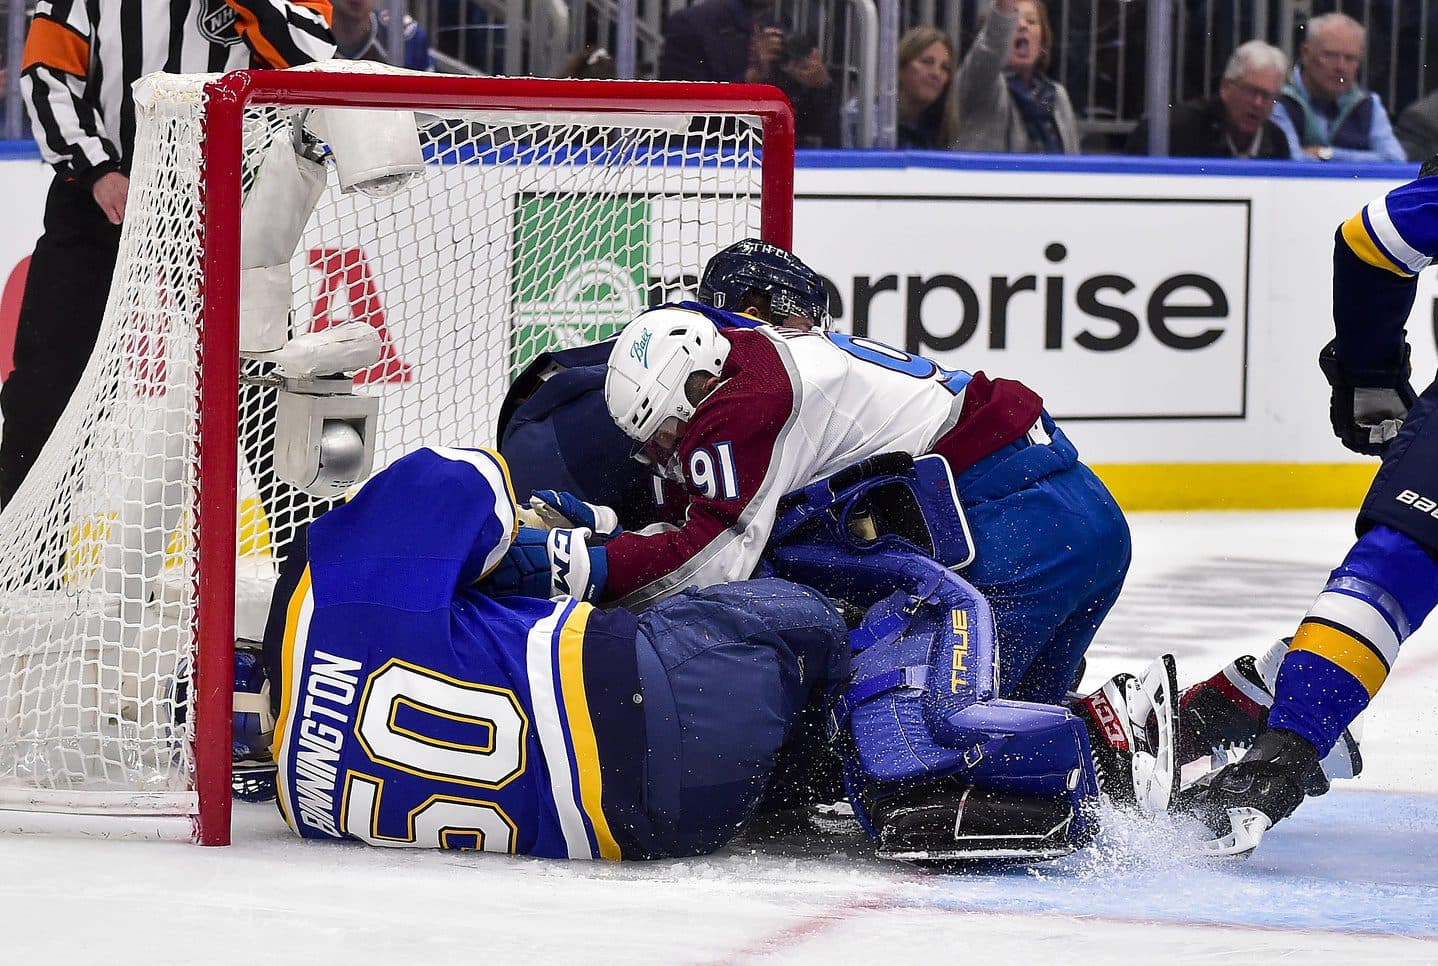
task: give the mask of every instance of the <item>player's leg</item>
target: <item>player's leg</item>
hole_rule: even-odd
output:
[[[1011,698],[1059,704],[1077,677],[1081,663],[1100,626],[1118,599],[1127,565],[1127,531],[1125,527],[1122,543],[1125,563],[1121,566],[1098,565],[1092,572],[1094,578],[1078,596],[1080,601],[1059,624],[1039,650],[1020,679],[1009,691]],[[1090,559],[1110,556],[1106,551],[1116,551],[1121,543],[1116,536],[1111,544],[1093,548],[1093,553],[1081,555]]]
[[[1000,679],[1003,697],[1047,703],[1061,702],[1087,647],[1122,587],[1131,556],[1130,535],[1121,510],[1098,478],[1078,460],[1075,448],[1046,415],[1043,421],[1050,439],[1019,440],[967,469],[956,480],[973,532],[977,556],[964,574],[991,602],[1000,639]]]
[[[1438,419],[1438,383],[1424,391],[1391,445],[1359,514],[1359,538],[1301,621],[1279,669],[1267,728],[1243,760],[1216,773],[1198,798],[1198,812],[1220,837],[1228,836],[1232,851],[1251,849],[1266,828],[1290,814],[1306,794],[1321,794],[1328,786],[1318,763],[1384,684],[1404,642],[1438,604],[1438,504]]]
[[[848,671],[848,638],[842,619],[823,596],[785,580],[765,579],[684,591],[655,605],[639,616],[638,653],[649,749],[647,794],[649,815],[657,837],[652,851],[665,855],[694,855],[712,851],[734,836],[753,813],[794,720],[815,690],[842,679]]]
[[[1200,774],[1224,763],[1235,749],[1248,748],[1266,727],[1278,673],[1292,639],[1285,637],[1260,655],[1244,655],[1231,661],[1211,676],[1188,687],[1182,693],[1179,705],[1179,736],[1178,759],[1188,772]],[[1352,778],[1362,771],[1362,759],[1357,736],[1346,730],[1322,762],[1324,773],[1329,779]]]
[[[109,223],[86,188],[56,177],[47,198],[44,234],[39,239],[30,263],[15,336],[14,368],[0,389],[0,410],[4,416],[0,439],[0,508],[7,504],[34,463],[64,409],[88,361],[101,323],[117,255],[120,228]]]

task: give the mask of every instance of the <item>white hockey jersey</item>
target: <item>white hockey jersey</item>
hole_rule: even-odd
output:
[[[836,333],[803,333],[761,326],[722,329],[732,346],[718,389],[698,407],[677,452],[690,498],[683,526],[622,535],[608,543],[608,581],[604,596],[637,607],[691,585],[706,585],[750,577],[768,540],[778,504],[787,493],[870,456],[886,452],[943,453],[957,472],[1022,434],[1040,418],[1040,399],[1021,384],[942,368],[932,362],[874,341]]]

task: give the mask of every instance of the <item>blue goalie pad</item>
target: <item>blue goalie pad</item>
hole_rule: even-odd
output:
[[[867,609],[860,625],[851,632],[854,673],[851,683],[834,701],[830,717],[831,734],[848,733],[844,778],[860,824],[876,836],[868,806],[882,792],[957,776],[976,787],[1067,802],[1074,817],[1064,834],[1075,845],[1091,837],[1098,786],[1082,721],[1060,707],[997,699],[997,656],[992,613],[982,595],[953,571],[908,549],[881,548],[865,552],[821,543],[789,545],[772,550],[771,560],[778,574]]]
[[[974,546],[950,468],[943,456],[931,455],[914,458],[905,453],[888,453],[874,456],[787,495],[779,504],[776,522],[770,537],[771,548],[793,540],[829,541],[861,552],[880,549],[908,550],[954,569],[966,567],[974,559]]]
[[[257,649],[237,647],[234,654],[234,688],[232,730],[232,749],[235,760],[269,760],[274,729],[274,720],[270,712],[269,687],[261,653]]]
[[[270,702],[269,686],[261,652],[253,647],[237,646],[234,655],[234,683],[232,729],[232,792],[234,797],[249,801],[267,801],[275,798],[277,768],[270,753],[275,725]]]

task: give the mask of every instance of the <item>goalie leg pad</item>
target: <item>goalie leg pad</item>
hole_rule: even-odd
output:
[[[1004,845],[1029,857],[1044,857],[1077,847],[1093,833],[1089,805],[1098,791],[1082,723],[1062,708],[996,699],[994,627],[987,603],[973,587],[936,562],[907,552],[885,551],[836,560],[832,547],[799,565],[799,548],[787,548],[781,570],[814,578],[822,569],[826,588],[887,585],[893,592],[873,604],[850,637],[855,668],[853,683],[835,700],[831,730],[847,732],[846,786],[858,820],[871,835],[883,841],[883,822],[900,822],[908,831],[889,830],[889,853],[902,858],[916,851],[915,829],[929,827],[933,815],[956,808],[966,790],[977,788],[981,802],[1049,802],[1035,807],[1046,814],[1056,808],[1066,816],[1045,828],[1043,840],[1027,839],[1028,825],[1016,828],[1011,842],[982,822],[979,837],[945,833],[927,849],[931,860],[958,858]],[[1008,805],[990,810],[995,817],[1014,813]]]
[[[232,791],[235,797],[248,801],[267,801],[275,798],[277,769],[271,751],[275,722],[270,693],[270,687],[263,656],[258,646],[250,641],[237,642],[234,654],[234,678],[232,735]]]

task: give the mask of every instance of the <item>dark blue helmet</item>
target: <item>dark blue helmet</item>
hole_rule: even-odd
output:
[[[820,330],[827,330],[830,323],[827,288],[820,276],[793,254],[778,246],[756,239],[745,239],[722,250],[709,260],[699,285],[698,300],[706,305],[735,312],[740,311],[745,295],[756,290],[768,294],[770,322],[777,325],[789,316],[803,316],[813,320]]]

